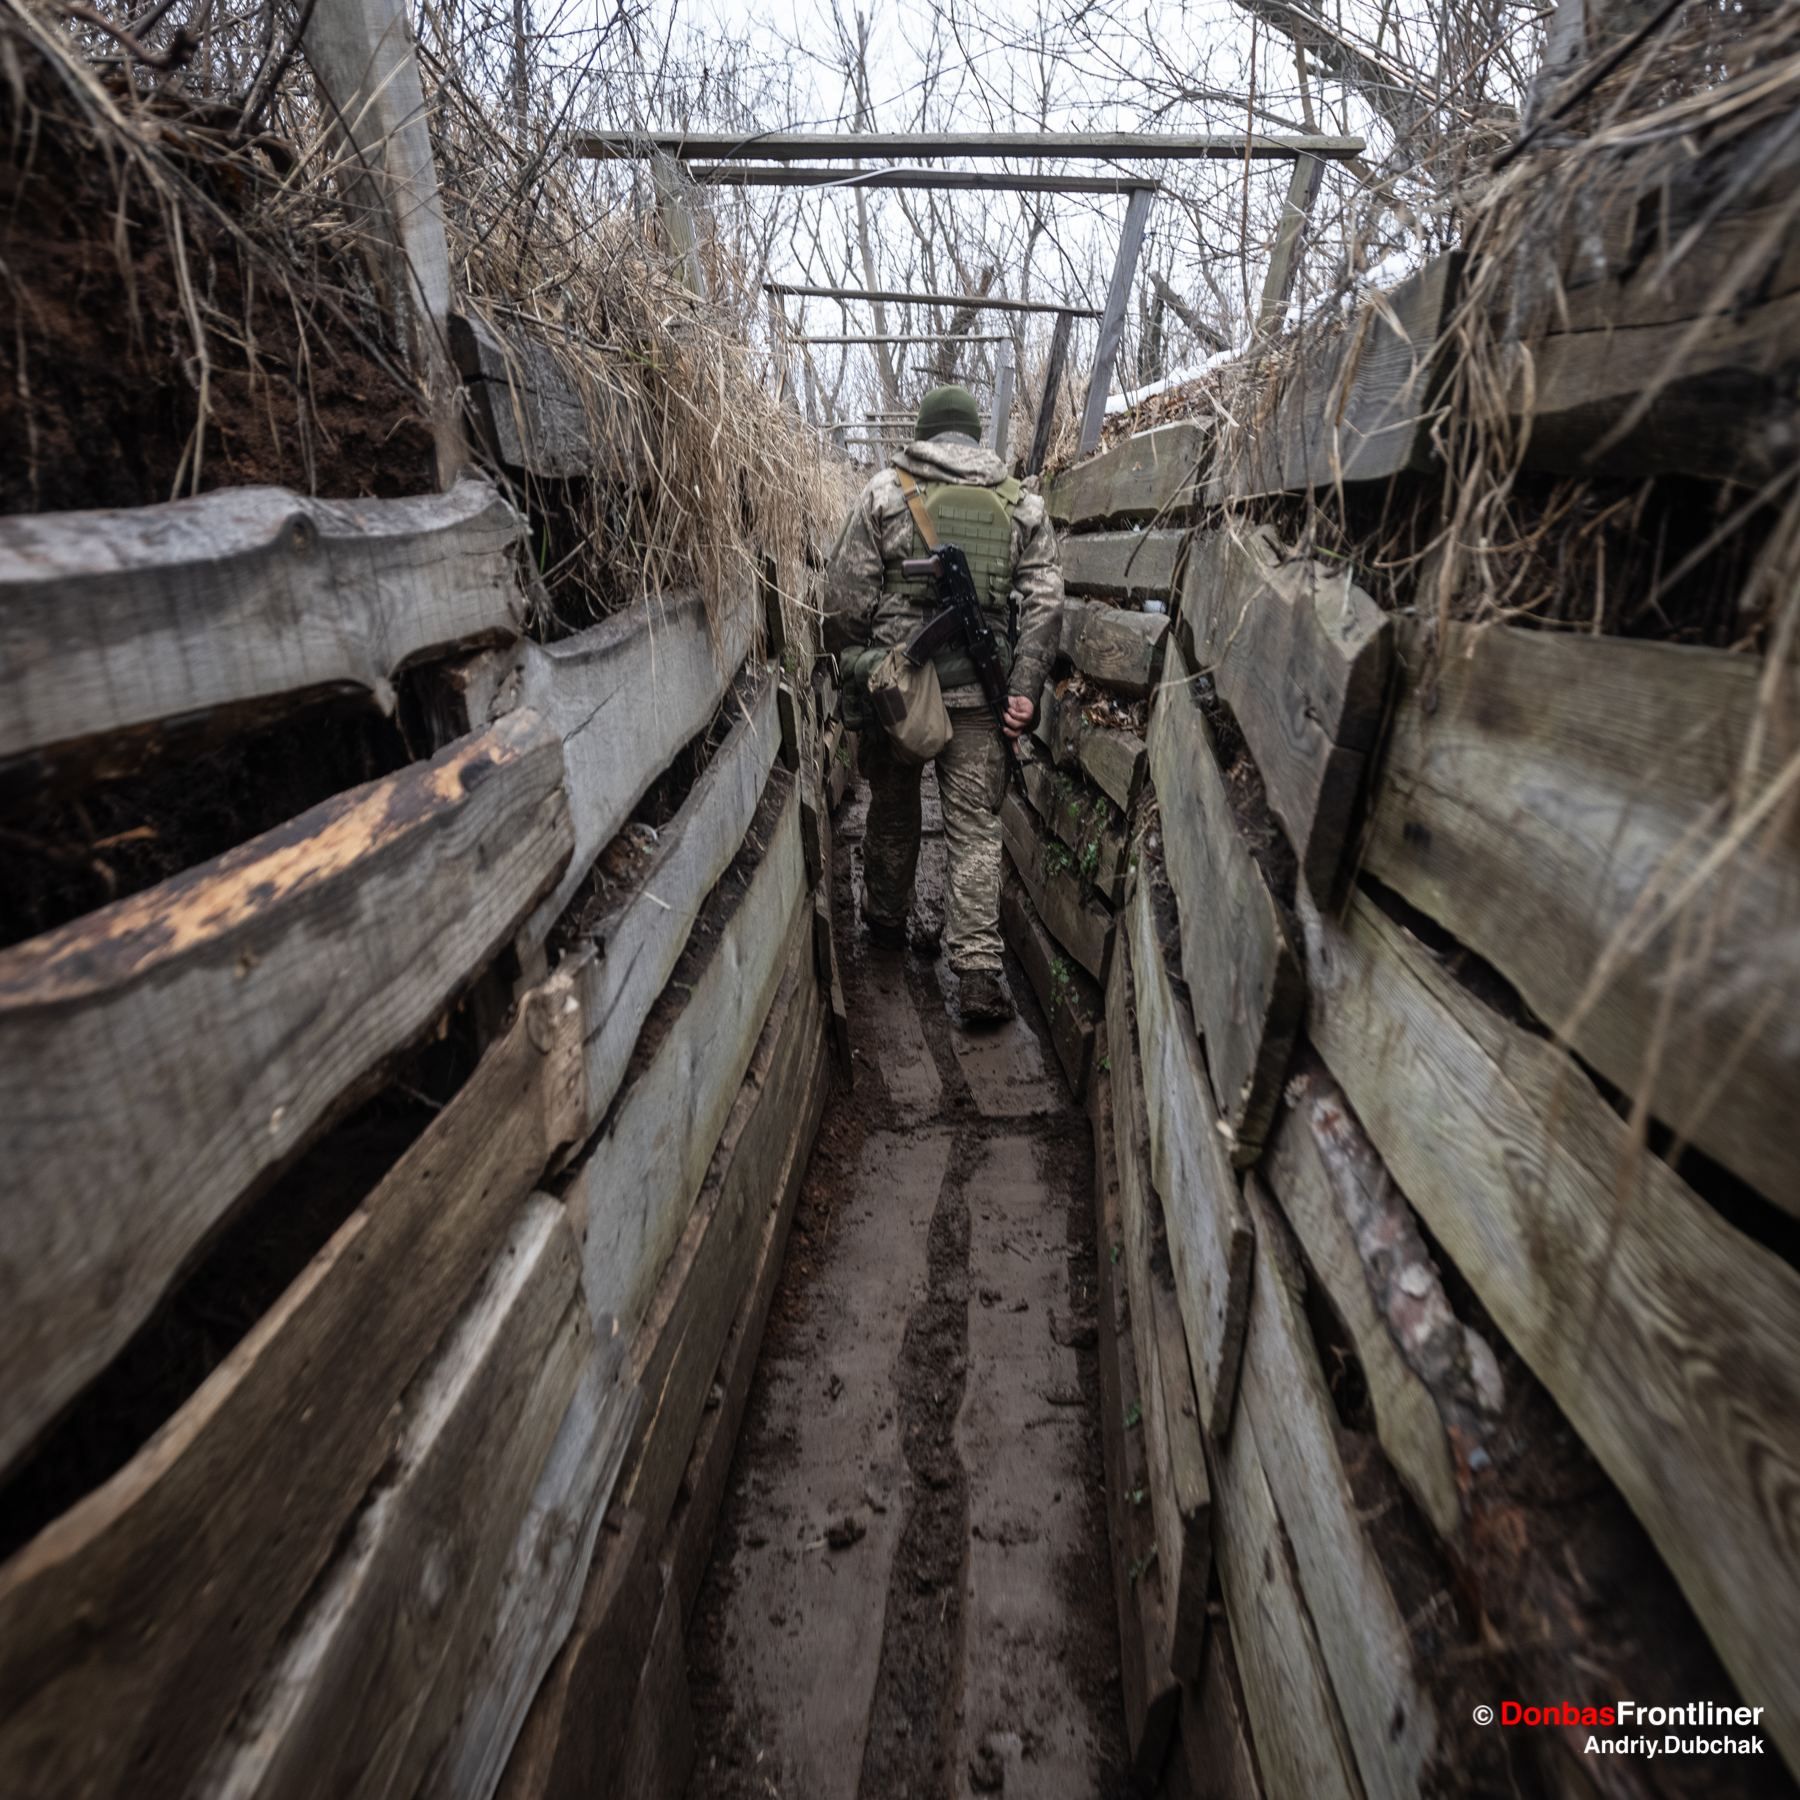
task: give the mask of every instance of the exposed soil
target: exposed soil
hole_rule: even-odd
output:
[[[1008,1031],[972,1037],[953,1018],[955,975],[921,955],[871,948],[854,921],[862,805],[839,814],[833,890],[858,1079],[828,1103],[799,1207],[688,1652],[699,1740],[693,1799],[882,1800],[1004,1792],[1085,1800],[1125,1791],[1115,1620],[1108,1570],[1092,1312],[1094,1242],[1086,1120],[1069,1099],[1023,976],[1011,974],[1024,1016]],[[942,861],[929,785],[920,899],[928,912],[941,898]]]

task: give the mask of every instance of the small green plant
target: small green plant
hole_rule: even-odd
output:
[[[1092,880],[1097,872],[1099,856],[1098,840],[1090,839],[1082,849],[1078,865],[1080,874],[1086,879]]]
[[[1150,1568],[1156,1553],[1152,1550],[1130,1564],[1128,1572],[1130,1582],[1134,1588]]]
[[[1130,1491],[1129,1498],[1133,1506],[1142,1506],[1147,1498],[1147,1489],[1141,1486]]]
[[[1122,1258],[1122,1242],[1115,1242],[1111,1245],[1110,1256],[1112,1264],[1116,1266]]]
[[[1110,1052],[1102,1056],[1099,1063],[1100,1072],[1105,1073],[1110,1073]]]
[[[1126,1413],[1124,1422],[1127,1429],[1135,1428],[1141,1423],[1142,1415],[1141,1402],[1134,1401]]]

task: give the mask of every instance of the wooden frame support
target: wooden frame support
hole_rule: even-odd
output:
[[[1015,356],[1012,341],[1008,337],[998,352],[998,367],[991,413],[991,444],[996,455],[1005,463],[1009,455],[1010,416],[1013,403],[1015,376]]]
[[[951,295],[899,290],[874,289],[766,282],[763,290],[779,298],[813,298],[937,306],[974,312],[989,311],[1028,313],[1070,313],[1078,317],[1099,318],[1099,309],[1066,307],[1054,302],[1039,302],[989,295]],[[1134,192],[1133,205],[1138,205],[1140,196]]]
[[[864,169],[723,163],[687,164],[687,172],[696,183],[708,185],[806,188],[839,187],[848,189],[1107,194],[1160,186],[1151,178],[1130,175],[1080,176],[999,170],[964,170],[910,167]]]
[[[1046,369],[1044,384],[1030,448],[1022,473],[1027,476],[1040,472],[1048,455],[1050,437],[1055,415],[1056,399],[1063,377],[1074,315],[1066,310],[1059,313],[1053,334]]]
[[[571,155],[592,159],[644,157],[659,150],[685,160],[753,159],[767,162],[892,157],[914,159],[939,157],[1018,158],[1271,160],[1306,154],[1338,160],[1359,157],[1366,146],[1361,138],[1297,135],[1100,132],[1011,132],[699,133],[604,130],[573,133],[567,143]]]
[[[1258,310],[1257,335],[1264,336],[1279,328],[1286,311],[1298,265],[1300,242],[1323,180],[1324,162],[1315,156],[1301,155],[1296,159]]]
[[[1132,193],[1121,230],[1114,268],[1101,321],[1092,374],[1090,378],[1079,443],[1079,456],[1088,456],[1098,445],[1108,391],[1122,336],[1126,309],[1135,275],[1153,195],[1151,190],[1141,189]]]

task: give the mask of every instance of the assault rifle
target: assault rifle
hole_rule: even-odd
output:
[[[905,657],[918,668],[944,649],[960,641],[968,653],[989,708],[1000,726],[1009,774],[1023,798],[1028,798],[1015,742],[1005,731],[1009,690],[997,640],[979,600],[965,553],[955,544],[940,544],[931,555],[903,560],[902,573],[910,578],[934,578],[938,585],[939,608],[918,629],[904,647]]]

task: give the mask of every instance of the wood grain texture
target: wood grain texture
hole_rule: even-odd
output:
[[[1065,589],[1073,596],[1104,596],[1138,600],[1150,599],[1173,600],[1186,541],[1184,530],[1161,528],[1144,531],[1090,532],[1067,537],[1060,546]]]
[[[1006,851],[1045,927],[1062,948],[1098,982],[1105,982],[1114,936],[1112,915],[1098,899],[1084,895],[1073,855],[1048,832],[1034,811],[1009,788],[1001,808],[1002,836]]]
[[[738,853],[765,788],[779,742],[773,679],[759,672],[725,703],[737,721],[670,821],[659,829],[648,861],[619,899],[580,933],[595,951],[582,972],[582,1007],[591,1033],[586,1050],[590,1117],[601,1119],[619,1089],[643,1023],[678,961],[703,902]]]
[[[1253,1423],[1263,1471],[1293,1555],[1301,1590],[1366,1790],[1395,1796],[1441,1792],[1440,1734],[1433,1707],[1414,1666],[1414,1651],[1399,1607],[1364,1527],[1336,1445],[1337,1416],[1304,1312],[1304,1278],[1278,1212],[1253,1173],[1246,1179],[1246,1195],[1256,1231],[1257,1262],[1243,1364],[1241,1405]]]
[[[167,1425],[127,1466],[0,1567],[0,1788],[60,1797],[185,1791],[396,1442],[399,1397],[456,1314],[555,1148],[584,1134],[580,1017],[571,978],[559,972],[524,1002],[514,1026],[488,1051],[467,1083],[300,1276]],[[105,1734],[84,1729],[103,1715]]]
[[[451,1731],[466,1669],[477,1654],[521,1519],[595,1343],[580,1294],[578,1254],[560,1203],[538,1194],[522,1211],[482,1285],[407,1399],[400,1443],[294,1632],[198,1787],[211,1800],[248,1800],[248,1796],[361,1796],[409,1794]]]
[[[1111,1058],[1114,1143],[1118,1172],[1118,1246],[1130,1302],[1131,1336],[1139,1382],[1144,1454],[1164,1613],[1163,1655],[1173,1676],[1184,1682],[1197,1675],[1206,1629],[1207,1596],[1212,1564],[1212,1504],[1186,1344],[1164,1234],[1163,1204],[1152,1183],[1150,1133],[1135,1031],[1136,1010],[1129,955],[1118,957],[1107,991],[1106,1038]]]
[[[1269,365],[1258,386],[1234,398],[1234,422],[1222,426],[1205,493],[1212,503],[1382,479],[1404,470],[1432,466],[1430,434],[1444,354],[1442,334],[1457,294],[1462,255],[1451,251],[1361,308],[1346,325],[1315,329]]]
[[[1406,1358],[1384,1311],[1378,1308],[1372,1289],[1379,1276],[1369,1267],[1313,1130],[1312,1109],[1341,1102],[1341,1092],[1321,1073],[1314,1093],[1310,1085],[1289,1110],[1269,1144],[1261,1171],[1298,1238],[1310,1270],[1351,1339],[1367,1386],[1379,1441],[1398,1477],[1442,1538],[1454,1542],[1463,1528],[1462,1502],[1446,1419],[1432,1391]],[[1426,1308],[1408,1296],[1408,1310],[1416,1316]]]
[[[1175,1753],[1172,1760],[1169,1787],[1170,1800],[1262,1800],[1264,1790],[1256,1758],[1229,1620],[1222,1608],[1209,1627],[1200,1677],[1184,1686]]]
[[[576,1168],[567,1196],[583,1243],[585,1287],[595,1320],[614,1314],[625,1332],[634,1333],[687,1221],[757,1041],[798,931],[811,929],[804,893],[797,790],[790,777],[776,773],[759,816],[759,852],[741,892],[719,894],[697,928],[705,945],[653,1050],[627,1078],[599,1135]]]
[[[1144,1448],[1142,1391],[1133,1350],[1124,1275],[1119,1197],[1120,1179],[1113,1143],[1113,1084],[1110,1072],[1097,1068],[1089,1095],[1095,1159],[1098,1357],[1109,1542],[1120,1644],[1120,1675],[1125,1727],[1133,1771],[1141,1783],[1155,1787],[1167,1759],[1180,1703],[1181,1687],[1167,1664],[1168,1629],[1162,1594],[1163,1576],[1155,1555],[1156,1539],[1147,1505],[1149,1475]],[[1100,1041],[1110,1047],[1110,1029]]]
[[[1143,786],[1147,765],[1144,740],[1131,731],[1090,724],[1082,715],[1080,707],[1058,696],[1054,680],[1045,683],[1033,732],[1058,767],[1070,771],[1079,770],[1097,785],[1122,812],[1129,813]]]
[[[1127,697],[1142,698],[1154,686],[1161,663],[1162,642],[1169,625],[1168,614],[1142,612],[1094,601],[1070,600],[1064,601],[1060,653],[1091,678]]]
[[[1142,875],[1128,904],[1121,952],[1129,955],[1155,1187],[1164,1199],[1166,1228],[1202,1425],[1216,1444],[1229,1434],[1247,1318],[1254,1252],[1253,1233],[1224,1145],[1190,1014],[1173,990],[1162,952],[1151,882]]]
[[[1258,1765],[1269,1795],[1310,1800],[1361,1800],[1365,1794],[1293,1562],[1293,1553],[1272,1500],[1258,1447],[1258,1422],[1247,1416],[1239,1419],[1229,1451],[1219,1459],[1215,1502],[1218,1512],[1217,1551],[1221,1580]]]
[[[578,1790],[579,1800],[684,1800],[696,1757],[697,1743],[685,1654],[685,1636],[679,1598],[665,1565],[649,1649],[631,1706],[625,1717],[617,1753],[598,1764],[596,1783]]]
[[[197,1249],[252,1186],[298,1152],[359,1080],[417,1035],[506,939],[567,859],[570,837],[556,738],[534,714],[523,713],[420,764],[337,797],[216,860],[0,954],[0,1155],[12,1173],[0,1202],[0,1362],[10,1371],[0,1421],[0,1468],[13,1459],[144,1320]]]
[[[621,1383],[624,1360],[621,1339],[596,1341],[581,1368],[575,1392],[520,1525],[500,1581],[498,1597],[456,1709],[454,1730],[427,1765],[418,1793],[487,1796],[495,1791],[539,1686],[573,1626],[601,1524],[616,1483],[639,1406],[639,1391]]]
[[[1104,1012],[1100,995],[1090,977],[1062,953],[1037,914],[1019,877],[1009,868],[1004,871],[1001,892],[1001,926],[1006,941],[1020,961],[1050,1025],[1052,1041],[1074,1099],[1084,1098],[1093,1062],[1096,1024]]]
[[[1108,798],[1088,783],[1058,771],[1041,756],[1029,753],[1021,758],[1024,782],[1032,807],[1040,819],[1073,854],[1076,872],[1105,905],[1116,912],[1122,900],[1129,858],[1124,816]]]
[[[1310,914],[1305,918],[1315,997],[1313,1037],[1401,1187],[1502,1330],[1556,1400],[1647,1528],[1742,1692],[1769,1709],[1768,1728],[1790,1763],[1800,1762],[1800,1615],[1793,1606],[1800,1560],[1791,1523],[1800,1489],[1800,1384],[1791,1350],[1800,1328],[1800,1274],[1727,1224],[1656,1158],[1633,1156],[1628,1129],[1563,1053],[1504,1021],[1464,992],[1414,939],[1359,896],[1341,930]]]
[[[678,751],[710,723],[752,641],[756,607],[748,582],[713,625],[698,596],[669,597],[652,609],[632,607],[577,635],[546,646],[529,642],[511,657],[493,659],[488,716],[499,717],[524,707],[542,716],[562,739],[569,810],[575,833],[575,850],[559,882],[530,918],[522,935],[529,946],[541,945],[598,858]]]
[[[1790,745],[1755,734],[1764,669],[1754,658],[1656,643],[1452,627],[1435,678],[1428,678],[1415,637],[1407,640],[1407,668],[1366,855],[1370,870],[1500,969],[1540,1016],[1611,1082],[1646,1101],[1651,1112],[1790,1212],[1800,1212],[1800,1145],[1787,1116],[1800,1079],[1800,817],[1784,802],[1730,855],[1723,850],[1733,824],[1792,773]],[[1678,912],[1669,902],[1691,880],[1694,898]]]
[[[1179,519],[1200,500],[1200,475],[1211,446],[1210,422],[1182,421],[1132,436],[1100,454],[1065,469],[1047,484],[1046,499],[1051,518],[1058,525],[1085,528],[1165,517]]]
[[[1180,612],[1193,667],[1210,675],[1247,745],[1306,881],[1321,905],[1334,906],[1347,879],[1360,793],[1379,737],[1393,659],[1392,622],[1352,579],[1346,565],[1285,558],[1272,528],[1259,527],[1200,534],[1191,549]]]
[[[612,399],[599,381],[578,384],[564,371],[549,340],[518,325],[502,333],[474,314],[455,314],[449,320],[449,347],[482,438],[494,457],[509,468],[544,479],[561,480],[598,476],[616,478],[637,476],[643,466],[629,410]],[[570,346],[591,358],[597,346]]]
[[[466,477],[445,494],[395,500],[320,501],[273,487],[230,488],[192,499],[134,509],[21,515],[0,520],[0,763],[31,753],[57,759],[107,736],[234,710],[266,718],[270,704],[356,688],[391,713],[395,676],[404,665],[468,645],[516,636],[526,611],[515,565],[524,522],[490,483]]]
[[[1168,869],[1179,912],[1182,955],[1220,1114],[1231,1131],[1232,1158],[1242,1167],[1255,1159],[1272,1121],[1304,1003],[1304,978],[1282,910],[1235,823],[1208,723],[1191,690],[1190,673],[1178,642],[1170,642],[1166,680],[1152,708],[1148,756],[1157,793]]]

